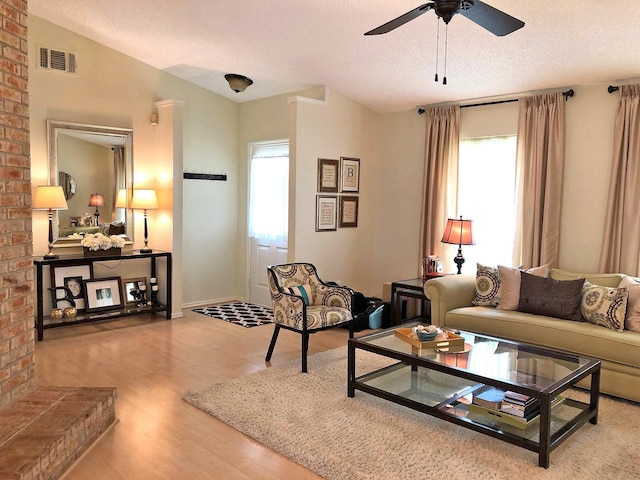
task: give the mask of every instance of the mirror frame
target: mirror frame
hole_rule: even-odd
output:
[[[100,135],[120,137],[124,139],[126,171],[125,176],[127,198],[131,200],[133,189],[133,129],[85,124],[52,120],[47,120],[47,137],[49,168],[49,185],[58,185],[58,136],[60,132],[69,131]],[[54,211],[53,221],[54,225],[54,247],[74,247],[80,245],[80,239],[59,238],[59,221],[58,212]],[[127,243],[133,243],[133,211],[127,207],[125,214],[126,227],[125,231]]]

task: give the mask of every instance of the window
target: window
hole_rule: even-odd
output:
[[[476,262],[488,265],[512,265],[516,228],[516,135],[461,139],[459,155],[457,209],[459,215],[466,219],[472,219],[475,246],[463,248],[468,273],[472,264],[475,268]]]
[[[288,142],[273,142],[275,143],[255,144],[250,147],[251,164],[250,162],[249,236],[269,240],[286,242],[288,234],[288,218],[289,146]]]

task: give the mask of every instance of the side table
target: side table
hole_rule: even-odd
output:
[[[420,315],[420,319],[425,322],[430,323],[430,300],[424,294],[424,282],[422,278],[414,278],[405,280],[395,281],[391,283],[391,318],[393,325],[398,325],[402,323],[400,301],[402,297],[416,299],[420,300]],[[445,275],[445,274],[433,272],[426,275],[427,282],[430,278],[437,278]],[[405,321],[414,319],[404,319]]]

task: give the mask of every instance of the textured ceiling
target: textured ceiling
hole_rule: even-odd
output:
[[[640,77],[640,37],[637,20],[640,16],[640,2],[636,0],[617,0],[613,2],[598,0],[485,0],[488,4],[524,21],[525,27],[507,36],[497,37],[460,15],[453,18],[448,29],[447,85],[435,82],[437,18],[432,11],[385,35],[364,37],[365,32],[420,5],[420,0],[167,0],[28,0],[30,13],[104,44],[139,60],[239,102],[290,92],[317,85],[325,85],[379,112],[406,110],[419,105],[493,97],[570,86],[624,81]],[[224,79],[224,73],[242,73],[256,82],[243,93],[233,93]],[[444,31],[441,27],[440,77],[442,79]]]

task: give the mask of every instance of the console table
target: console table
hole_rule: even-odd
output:
[[[80,255],[62,255],[56,259],[46,260],[42,257],[34,257],[33,261],[36,269],[36,289],[37,311],[35,321],[38,341],[42,341],[44,336],[44,329],[53,328],[70,325],[108,320],[125,317],[165,312],[167,320],[171,318],[172,307],[171,303],[172,293],[172,260],[171,253],[155,250],[149,253],[143,253],[136,250],[115,256],[111,255],[85,257]],[[97,262],[118,261],[126,261],[144,259],[148,259],[150,263],[150,278],[157,277],[157,261],[160,257],[165,259],[166,277],[163,283],[166,303],[155,306],[126,305],[106,311],[94,312],[78,312],[75,317],[71,318],[54,319],[44,315],[44,293],[43,272],[45,268],[90,265]]]

